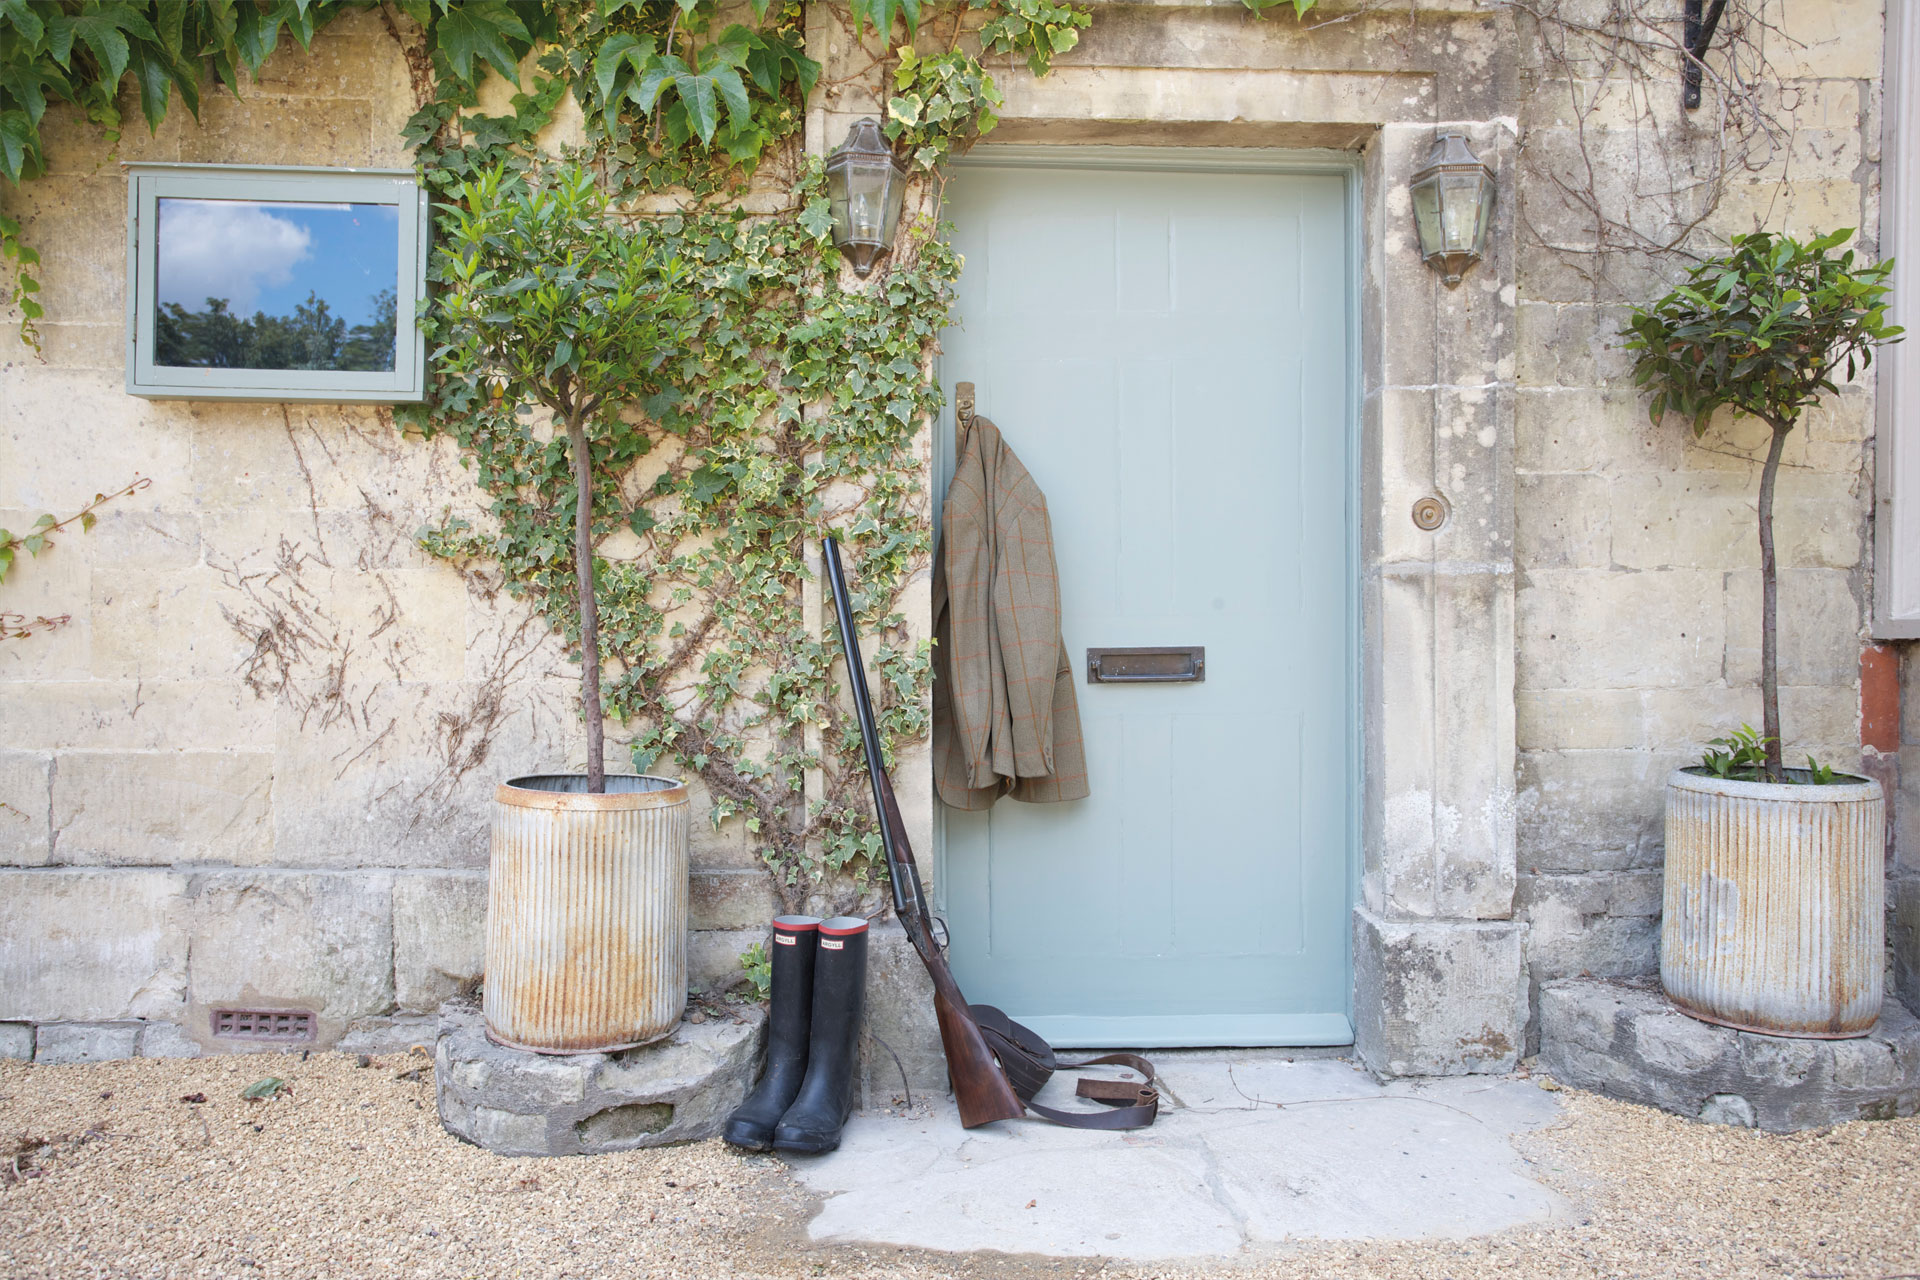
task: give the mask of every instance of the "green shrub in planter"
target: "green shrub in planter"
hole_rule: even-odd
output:
[[[1700,766],[1676,771],[1668,781],[1661,956],[1662,985],[1679,1008],[1708,1021],[1772,1035],[1842,1037],[1866,1034],[1876,1020],[1883,996],[1884,896],[1884,799],[1877,784],[1808,762],[1808,769],[1784,769],[1778,698],[1777,582],[1772,501],[1784,443],[1805,409],[1871,361],[1873,348],[1901,335],[1884,317],[1892,263],[1856,267],[1847,229],[1804,242],[1763,232],[1735,238],[1726,254],[1699,263],[1673,292],[1634,313],[1625,333],[1637,383],[1652,392],[1650,414],[1657,424],[1669,411],[1687,415],[1698,435],[1722,406],[1765,420],[1772,432],[1757,499],[1762,584],[1762,731],[1745,727],[1712,743]]]

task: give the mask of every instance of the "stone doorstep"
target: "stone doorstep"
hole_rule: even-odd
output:
[[[671,1035],[653,1044],[614,1053],[549,1055],[505,1048],[487,1039],[479,1006],[472,1001],[454,1000],[442,1006],[435,1050],[435,1079],[439,1117],[444,1127],[456,1136],[504,1156],[550,1156],[604,1153],[706,1139],[718,1135],[727,1116],[743,1101],[754,1079],[764,1035],[765,1012],[757,1005],[729,1006],[740,1020],[711,1016],[702,1024],[682,1020]]]
[[[1541,988],[1541,1067],[1560,1082],[1709,1122],[1787,1132],[1862,1120],[1920,1114],[1920,1022],[1894,998],[1887,999],[1870,1035],[1844,1041],[1761,1036],[1704,1022],[1680,1012],[1655,985],[1589,979],[1550,982]]]

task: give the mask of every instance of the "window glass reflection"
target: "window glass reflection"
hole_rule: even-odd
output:
[[[170,367],[390,372],[395,366],[398,209],[392,204],[251,201],[163,197],[159,200],[154,364]]]

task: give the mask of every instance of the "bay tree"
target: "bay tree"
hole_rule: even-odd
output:
[[[1669,412],[1687,416],[1698,438],[1721,408],[1764,421],[1772,431],[1757,493],[1762,595],[1762,671],[1764,781],[1784,782],[1778,691],[1777,577],[1773,517],[1775,486],[1785,442],[1805,410],[1871,363],[1874,346],[1897,340],[1903,331],[1885,318],[1893,261],[1856,266],[1854,250],[1841,248],[1854,233],[1844,228],[1806,241],[1763,231],[1734,237],[1727,252],[1696,264],[1677,288],[1648,306],[1635,308],[1623,333],[1626,348],[1637,353],[1633,371],[1637,385],[1652,392],[1649,411],[1655,425]]]
[[[606,197],[584,167],[563,165],[544,176],[531,176],[500,166],[463,183],[458,203],[443,206],[436,276],[442,289],[434,364],[442,382],[441,404],[489,399],[514,408],[545,408],[565,439],[574,481],[573,554],[580,629],[581,707],[587,734],[587,786],[596,795],[605,790],[601,664],[594,556],[594,444],[630,463],[632,427],[621,414],[662,389],[662,368],[687,348],[697,320],[686,264],[663,249],[647,222],[626,223],[612,216]]]

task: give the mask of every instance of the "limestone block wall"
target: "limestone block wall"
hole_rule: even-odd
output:
[[[1652,299],[1672,274],[1631,253],[1596,261],[1591,224],[1553,182],[1582,151],[1601,160],[1600,194],[1616,218],[1643,193],[1685,182],[1712,113],[1688,121],[1656,83],[1651,120],[1623,112],[1620,89],[1535,57],[1523,78],[1538,86],[1516,103],[1531,167],[1525,176],[1515,339],[1516,731],[1519,806],[1517,914],[1529,924],[1527,956],[1531,985],[1563,976],[1641,974],[1656,970],[1665,775],[1696,760],[1704,741],[1761,718],[1758,679],[1760,635],[1756,498],[1765,426],[1721,418],[1697,441],[1682,422],[1649,423],[1617,337],[1628,303]],[[1872,379],[1864,377],[1807,415],[1788,445],[1777,493],[1783,733],[1793,762],[1808,752],[1847,770],[1861,765],[1859,659],[1871,607]],[[1768,6],[1763,15],[1779,27],[1765,47],[1781,78],[1775,109],[1784,131],[1770,163],[1734,175],[1703,229],[1720,236],[1761,227],[1798,234],[1857,227],[1863,256],[1876,250],[1882,14],[1877,3],[1844,2]],[[1638,221],[1656,235],[1672,229],[1671,211],[1648,199]],[[1604,103],[1577,137],[1570,100]]]
[[[1725,421],[1696,441],[1681,423],[1649,424],[1615,337],[1627,303],[1655,297],[1671,271],[1630,252],[1596,260],[1590,218],[1565,185],[1590,160],[1597,206],[1653,235],[1687,213],[1653,197],[1672,174],[1698,164],[1705,118],[1680,113],[1676,75],[1634,111],[1598,65],[1545,60],[1543,33],[1506,6],[1460,0],[1408,9],[1326,2],[1317,26],[1224,5],[1094,3],[1094,26],[1045,80],[995,59],[1006,106],[996,140],[1030,143],[1329,147],[1361,156],[1363,359],[1359,430],[1366,750],[1354,1009],[1367,1060],[1384,1072],[1500,1069],[1525,1053],[1533,987],[1558,976],[1644,973],[1655,967],[1663,778],[1711,737],[1758,717],[1757,430]],[[0,197],[46,256],[45,359],[0,340],[0,524],[13,529],[145,474],[154,483],[0,585],[0,609],[73,615],[58,632],[0,644],[0,1049],[19,1046],[22,1022],[102,1023],[101,1044],[187,1052],[218,1002],[316,1007],[329,1040],[358,1022],[422,1012],[478,974],[488,791],[499,778],[579,764],[571,668],[560,645],[490,581],[425,557],[412,531],[476,498],[448,443],[406,438],[380,409],[135,401],[122,392],[125,159],[399,166],[412,95],[404,61],[375,14],[331,25],[308,55],[283,51],[242,102],[209,96],[202,125],[179,111],[152,138],[136,123],[112,154],[76,119],[49,117],[50,177]],[[1780,481],[1784,714],[1792,748],[1847,767],[1860,761],[1859,660],[1870,589],[1873,386],[1865,377],[1805,420]],[[1785,131],[1776,156],[1728,186],[1707,229],[1858,227],[1875,247],[1882,12],[1878,0],[1796,0],[1767,7]],[[1487,258],[1452,292],[1418,261],[1406,186],[1438,124],[1462,128],[1499,177],[1499,210]],[[742,841],[696,817],[695,973],[719,978],[773,910],[765,879]],[[808,147],[823,152],[881,103],[874,47],[817,5],[808,47],[827,67],[808,120]],[[1902,805],[1901,920],[1920,938],[1920,801]],[[915,1081],[939,1078],[923,1003],[890,999]],[[932,848],[925,755],[901,769],[916,847]],[[1452,504],[1447,527],[1420,534],[1407,512],[1431,492]],[[1902,758],[1920,747],[1920,699],[1909,696]],[[915,584],[909,614],[925,628],[925,584]]]
[[[65,514],[141,475],[152,485],[103,509],[98,526],[16,566],[0,589],[0,609],[73,618],[54,632],[0,642],[0,1025],[0,1053],[20,1050],[24,1023],[111,1023],[76,1041],[42,1026],[43,1056],[194,1051],[214,1005],[301,1007],[317,1012],[320,1042],[429,1011],[480,976],[490,790],[513,774],[581,768],[576,672],[560,643],[484,573],[462,572],[419,551],[414,532],[444,510],[473,511],[480,496],[448,441],[405,436],[384,408],[137,400],[123,391],[126,186],[118,160],[410,167],[400,128],[415,106],[400,50],[374,13],[332,23],[307,53],[283,48],[241,100],[209,93],[199,125],[178,104],[156,136],[133,113],[117,151],[70,113],[48,113],[50,175],[0,199],[44,256],[45,355],[0,339],[0,528],[25,529],[43,511]],[[764,872],[735,832],[714,833],[696,787],[693,969],[697,982],[731,981],[738,952],[763,933],[774,903]]]

